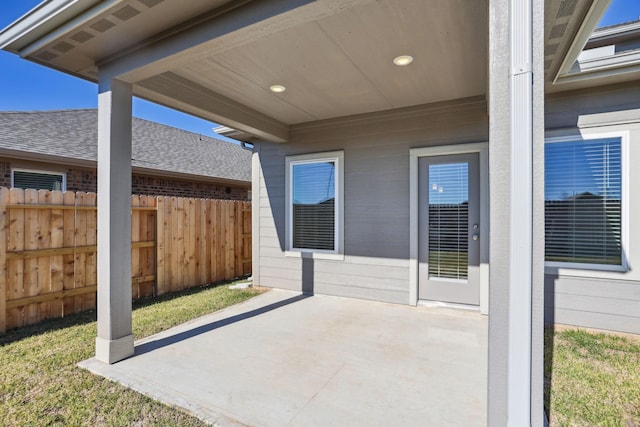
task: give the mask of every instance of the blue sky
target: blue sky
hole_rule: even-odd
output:
[[[50,109],[97,108],[97,85],[21,59],[15,55],[0,50],[0,110],[37,110]],[[212,131],[213,123],[141,100],[134,100],[134,115],[140,117],[210,136],[214,135]],[[610,25],[614,23],[634,20],[640,18],[640,0],[614,0],[609,11],[601,21],[600,26]],[[41,0],[0,0],[0,29],[5,27],[38,4]]]

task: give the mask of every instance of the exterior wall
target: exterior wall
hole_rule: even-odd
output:
[[[132,193],[144,195],[161,195],[181,197],[209,198],[220,199],[243,200],[248,200],[248,194],[249,188],[245,187],[222,184],[181,180],[172,178],[162,177],[156,177],[145,175],[139,175],[134,173],[132,177]]]
[[[274,287],[405,304],[409,302],[409,148],[487,141],[487,116],[484,98],[469,100],[335,120],[293,127],[290,142],[285,144],[257,143],[253,166],[259,166],[259,173],[254,173],[254,192],[257,232],[254,236],[255,248],[254,280],[261,286]],[[291,257],[285,254],[285,156],[344,150],[344,260]]]
[[[557,323],[634,333],[640,333],[640,269],[636,268],[640,265],[640,223],[636,219],[640,217],[640,168],[636,167],[640,162],[640,87],[636,84],[621,84],[547,96],[546,115],[547,137],[561,136],[579,131],[584,135],[623,132],[629,132],[628,158],[622,160],[628,167],[626,172],[627,194],[627,218],[627,229],[622,231],[627,237],[628,246],[623,248],[623,253],[627,260],[628,270],[619,272],[590,269],[586,270],[550,267],[545,267],[545,320],[550,323]]]
[[[250,187],[203,181],[193,181],[168,177],[134,174],[132,176],[132,194],[183,197],[241,200],[249,200],[249,193]],[[92,168],[66,167],[61,165],[37,162],[30,162],[5,158],[0,160],[0,186],[11,188],[11,167],[66,173],[67,191],[97,192],[97,170]]]

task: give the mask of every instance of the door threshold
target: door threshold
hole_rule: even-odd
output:
[[[480,312],[480,308],[479,305],[475,305],[456,303],[445,302],[428,300],[418,300],[418,305],[421,306],[433,308],[442,308],[463,310],[467,311]]]

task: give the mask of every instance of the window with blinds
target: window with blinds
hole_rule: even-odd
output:
[[[468,163],[449,163],[445,164],[429,164],[428,249],[428,270],[429,278],[439,278],[461,280],[468,280],[468,265],[469,193],[469,167]]]
[[[582,140],[563,142],[550,142],[545,145],[545,260],[553,262],[591,264],[622,265],[622,173],[621,138],[608,138],[606,139]]]
[[[334,251],[336,248],[335,244],[336,218],[336,161],[314,161],[294,162],[291,166],[292,237],[293,249],[308,249]]]
[[[35,171],[17,170],[13,170],[13,188],[44,190],[51,190],[66,191],[65,175],[61,173]]]

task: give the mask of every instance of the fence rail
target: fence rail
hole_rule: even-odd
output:
[[[96,307],[97,271],[97,210],[95,193],[24,190],[0,188],[0,332],[51,318],[92,309]],[[171,292],[251,274],[251,206],[249,202],[145,196],[132,196],[132,292],[134,299]]]

